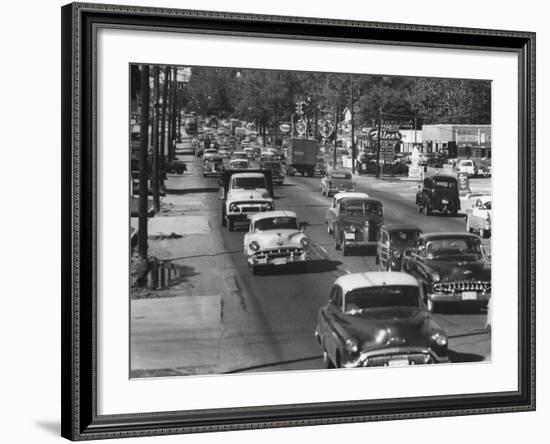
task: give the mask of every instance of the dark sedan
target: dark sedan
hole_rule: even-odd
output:
[[[381,202],[375,199],[369,198],[360,198],[350,197],[341,199],[336,209],[335,218],[333,225],[333,232],[335,240],[335,247],[337,250],[342,249],[344,257],[348,254],[352,248],[377,245],[378,231],[383,219],[383,207]]]
[[[392,224],[382,226],[379,231],[376,258],[380,271],[386,270],[391,271],[401,270],[401,262],[404,250],[413,247],[422,232],[416,225],[408,224]]]
[[[490,263],[482,248],[481,239],[476,235],[465,233],[432,233],[420,236],[413,247],[404,251],[402,262],[402,270],[408,272],[418,279],[424,288],[425,301],[429,310],[433,312],[443,303],[475,304],[480,307],[485,307],[490,299],[491,295],[491,272]]]
[[[370,272],[344,275],[336,280],[331,291],[328,304],[320,309],[315,335],[323,352],[324,362],[327,368],[342,367],[401,366],[448,362],[447,336],[427,311],[422,301],[422,290],[417,280],[405,273]]]

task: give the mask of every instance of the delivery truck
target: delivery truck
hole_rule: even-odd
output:
[[[287,149],[287,170],[294,171],[310,177],[313,177],[319,151],[319,147],[317,141],[312,139],[306,139],[292,138],[288,140]]]

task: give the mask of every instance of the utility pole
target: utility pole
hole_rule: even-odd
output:
[[[377,146],[376,167],[376,175],[377,179],[380,175],[379,170],[380,159],[381,139],[381,126],[382,112],[381,108],[379,108],[378,117],[377,139]]]
[[[152,166],[152,182],[153,202],[155,214],[160,211],[159,180],[159,110],[160,106],[159,102],[160,98],[159,71],[159,66],[155,65],[153,68],[153,98],[154,102],[152,135],[153,139]]]
[[[351,131],[352,153],[352,174],[355,174],[356,170],[356,161],[357,155],[355,142],[354,125],[354,112],[353,89],[353,78],[350,74],[350,101],[351,123]]]
[[[177,92],[176,88],[177,80],[177,68],[173,66],[172,71],[171,94],[171,122],[170,145],[170,160],[173,160],[175,157],[175,151],[176,129],[176,104],[177,100],[176,96]]]
[[[168,67],[164,67],[164,77],[162,97],[161,120],[161,126],[160,133],[161,131],[160,144],[160,163],[161,179],[162,181],[166,179],[165,159],[166,139],[166,123],[167,105],[167,101],[169,78],[169,73],[170,71]]]
[[[337,161],[337,146],[338,132],[339,116],[340,100],[340,96],[338,91],[337,94],[337,100],[335,116],[334,137],[334,142],[333,163],[333,169],[336,169]]]
[[[147,253],[148,223],[147,219],[148,205],[148,134],[149,126],[149,65],[141,65],[141,76],[140,80],[141,86],[141,111],[140,134],[139,171],[139,198],[138,213],[139,217],[138,224],[138,251],[141,258],[147,260]]]

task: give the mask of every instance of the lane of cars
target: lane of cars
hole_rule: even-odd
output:
[[[321,308],[315,335],[322,350],[326,367],[334,367],[411,365],[448,362],[447,337],[430,315],[444,303],[472,304],[485,308],[491,297],[490,262],[485,255],[479,236],[469,233],[423,233],[419,226],[408,224],[383,224],[383,202],[356,191],[352,176],[346,171],[331,171],[321,179],[319,189],[323,195],[331,197],[325,220],[328,233],[333,236],[336,248],[345,256],[351,249],[374,248],[379,271],[350,274],[337,279],[331,290],[327,305]],[[254,149],[233,153],[226,167],[218,153],[221,167],[217,172],[220,177],[221,223],[233,232],[236,223],[249,224],[243,239],[243,252],[254,275],[275,267],[309,260],[312,243],[294,212],[276,208],[273,193],[274,177],[284,179],[282,163],[266,156],[259,161],[260,169],[250,170],[250,160],[256,156]],[[439,175],[425,179],[416,196],[416,205],[429,216],[435,211],[455,216],[461,208],[456,179],[452,176]],[[472,211],[467,213],[466,231],[477,231],[483,236],[491,232],[486,223],[490,218],[490,195],[476,200]],[[206,157],[205,164],[214,162]],[[476,218],[484,221],[480,226]]]

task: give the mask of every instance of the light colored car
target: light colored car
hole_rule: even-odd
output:
[[[478,232],[480,237],[484,238],[490,236],[491,230],[491,222],[492,212],[491,208],[492,200],[491,196],[484,195],[486,196],[479,197],[473,205],[472,210],[467,212],[466,229],[469,233]]]
[[[457,167],[457,173],[465,173],[469,176],[467,177],[475,176],[477,173],[477,169],[473,161],[469,159],[463,159],[458,162]]]
[[[210,148],[203,151],[203,159],[207,159],[213,157],[219,157],[218,151],[216,149]]]
[[[248,159],[248,156],[246,152],[242,151],[235,151],[231,156],[231,160],[241,159],[246,160]]]
[[[249,164],[248,160],[244,159],[234,159],[229,162],[229,168],[232,169],[236,170],[241,169],[247,169],[249,168]]]
[[[301,228],[295,213],[291,211],[281,210],[279,211],[270,211],[258,213],[250,216],[249,230],[244,237],[244,254],[255,275],[260,267],[277,266],[307,261],[309,259],[310,241]]]
[[[319,309],[318,320],[315,335],[323,353],[324,363],[327,368],[339,368],[423,365],[448,362],[448,337],[428,311],[422,301],[423,291],[417,280],[413,277],[401,272],[368,272],[347,274],[337,279],[332,287],[327,305]]]
[[[322,195],[330,197],[337,193],[341,192],[350,191],[354,191],[355,185],[350,172],[343,170],[332,170],[327,172],[325,176],[321,179],[320,188]]]
[[[342,198],[355,197],[359,199],[366,199],[370,197],[367,193],[351,191],[352,192],[343,192],[335,194],[332,199],[325,218],[325,223],[327,226],[327,232],[332,235],[334,230],[334,225],[337,215],[337,211],[338,205]]]

